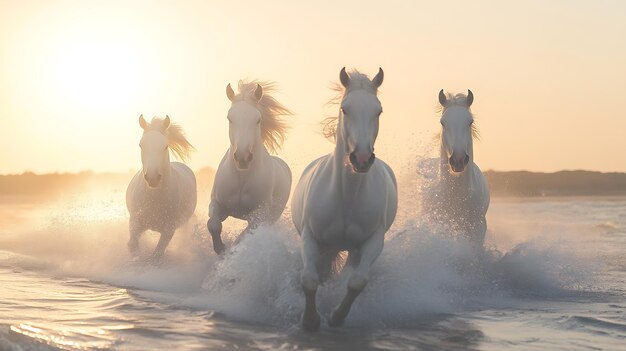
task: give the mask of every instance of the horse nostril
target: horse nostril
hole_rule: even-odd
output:
[[[351,152],[349,155],[349,159],[352,164],[357,164],[357,160],[356,157],[355,152]]]
[[[463,161],[464,165],[467,165],[468,164],[470,159],[469,157],[470,156],[466,154],[464,159]]]
[[[146,173],[144,173],[143,176],[146,181],[148,180],[148,177]]]
[[[251,162],[253,158],[253,154],[251,153],[249,153],[246,159],[246,162]]]
[[[162,175],[161,174],[157,174],[156,179],[158,181],[160,181],[162,177]]]
[[[374,163],[375,159],[375,155],[373,152],[368,160],[368,165],[370,166]]]

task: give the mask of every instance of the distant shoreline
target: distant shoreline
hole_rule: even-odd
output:
[[[490,171],[484,173],[488,181],[491,193],[497,196],[530,197],[560,197],[583,196],[626,196],[626,173],[614,172],[610,173],[576,170],[574,171],[562,171],[550,173],[545,173],[522,171],[510,171],[506,172]]]
[[[484,173],[488,182],[492,196],[503,198],[547,198],[570,197],[611,197],[626,196],[626,173],[615,172],[609,173],[590,171],[563,171],[548,173],[521,171],[508,171],[504,172],[488,170]],[[0,195],[5,198],[10,197],[56,197],[69,193],[73,193],[101,188],[118,191],[124,190],[133,173],[99,173],[91,172],[36,174],[29,171],[22,174],[0,175]],[[215,171],[211,168],[207,167],[196,171],[199,189],[208,189],[213,180]]]

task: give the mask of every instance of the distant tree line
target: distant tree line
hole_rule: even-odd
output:
[[[512,196],[525,197],[548,196],[613,196],[626,195],[626,173],[607,173],[588,171],[561,171],[553,173],[539,173],[524,171],[501,172],[493,171],[486,171],[485,175],[489,184],[491,193],[496,196]]]
[[[626,196],[626,173],[606,173],[587,171],[563,171],[552,173],[539,173],[524,171],[501,172],[495,171],[485,171],[492,196],[509,196],[526,197],[549,196]],[[69,192],[74,193],[96,188],[103,188],[123,192],[134,173],[97,173],[91,172],[69,173],[37,174],[30,172],[16,175],[0,175],[0,196],[56,197]],[[196,172],[199,190],[204,189],[210,189],[214,175],[214,170],[210,168],[203,168]]]

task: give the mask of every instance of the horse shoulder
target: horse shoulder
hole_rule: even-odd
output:
[[[377,159],[377,162],[380,162],[380,171],[383,178],[384,186],[383,190],[386,198],[386,202],[385,206],[386,214],[384,217],[383,223],[386,231],[387,231],[395,219],[397,212],[398,195],[397,190],[397,182],[395,174],[390,166],[385,162],[383,160]]]
[[[324,169],[324,167],[330,158],[330,155],[325,155],[314,160],[304,169],[296,186],[291,202],[292,219],[296,227],[300,233],[302,232],[305,220],[305,211],[310,212],[311,204],[315,205],[315,199],[313,195],[317,193],[310,188],[314,188],[319,181],[318,172]]]
[[[333,165],[331,164],[332,160],[329,154],[315,160],[308,165],[303,172],[300,182],[310,191],[308,192],[319,193],[314,189],[320,186],[324,188],[328,188],[332,185],[328,183],[333,173],[332,170]]]
[[[140,203],[138,197],[140,197],[140,187],[142,186],[143,178],[139,170],[133,177],[129,183],[126,193],[126,203],[128,211],[132,214],[137,211],[138,204]]]
[[[275,167],[274,186],[274,193],[286,193],[287,198],[291,190],[292,180],[292,175],[291,170],[287,163],[279,157],[275,156],[271,156]]]
[[[490,195],[488,185],[485,177],[478,165],[474,163],[473,166],[474,178],[473,176],[474,182],[474,186],[476,190],[480,196],[485,211],[488,209],[490,201]]]
[[[192,181],[193,181],[194,184],[196,180],[194,172],[186,164],[179,162],[171,162],[171,166],[173,171],[178,172],[176,173],[185,179],[185,180]]]
[[[397,182],[395,174],[393,171],[393,170],[385,161],[378,159],[376,159],[380,162],[387,174],[390,178],[395,188],[397,189]]]
[[[216,171],[215,176],[212,187],[211,196],[211,201],[215,201],[220,204],[220,198],[224,196],[224,194],[230,194],[233,188],[238,188],[238,182],[234,181],[236,178],[232,171],[232,167],[229,167],[229,160],[232,160],[229,156],[229,151],[227,150],[224,155]]]
[[[289,182],[290,183],[291,183],[292,177],[291,169],[285,161],[279,157],[275,156],[270,156],[272,160],[274,165],[277,166],[274,168],[281,170],[284,175],[285,175]]]

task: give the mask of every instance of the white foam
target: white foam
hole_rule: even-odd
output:
[[[127,218],[122,204],[108,200],[85,204],[69,203],[55,209],[40,228],[1,236],[0,248],[12,252],[1,259],[2,264],[50,272],[59,275],[84,277],[118,286],[134,288],[137,293],[163,303],[216,311],[236,320],[288,326],[298,321],[304,302],[299,283],[301,264],[299,250],[300,240],[288,218],[275,225],[259,228],[220,259],[212,252],[204,218],[195,219],[191,226],[175,235],[162,266],[152,266],[133,262],[127,252]],[[354,305],[347,323],[353,325],[388,325],[406,323],[434,313],[451,313],[498,305],[512,305],[519,296],[558,294],[567,289],[578,289],[589,284],[598,260],[586,253],[594,251],[588,242],[578,243],[588,233],[574,224],[557,224],[534,218],[550,208],[532,209],[518,215],[515,208],[491,205],[501,209],[490,212],[487,242],[494,246],[478,257],[468,244],[455,233],[431,221],[423,214],[414,200],[419,196],[419,186],[411,187],[420,181],[404,175],[401,211],[387,238],[383,252],[373,267],[371,281]],[[345,289],[348,271],[319,287],[318,298],[320,312],[325,316],[340,302]],[[141,241],[145,257],[156,244],[156,236],[147,234]],[[228,245],[240,230],[225,224],[225,237]]]

